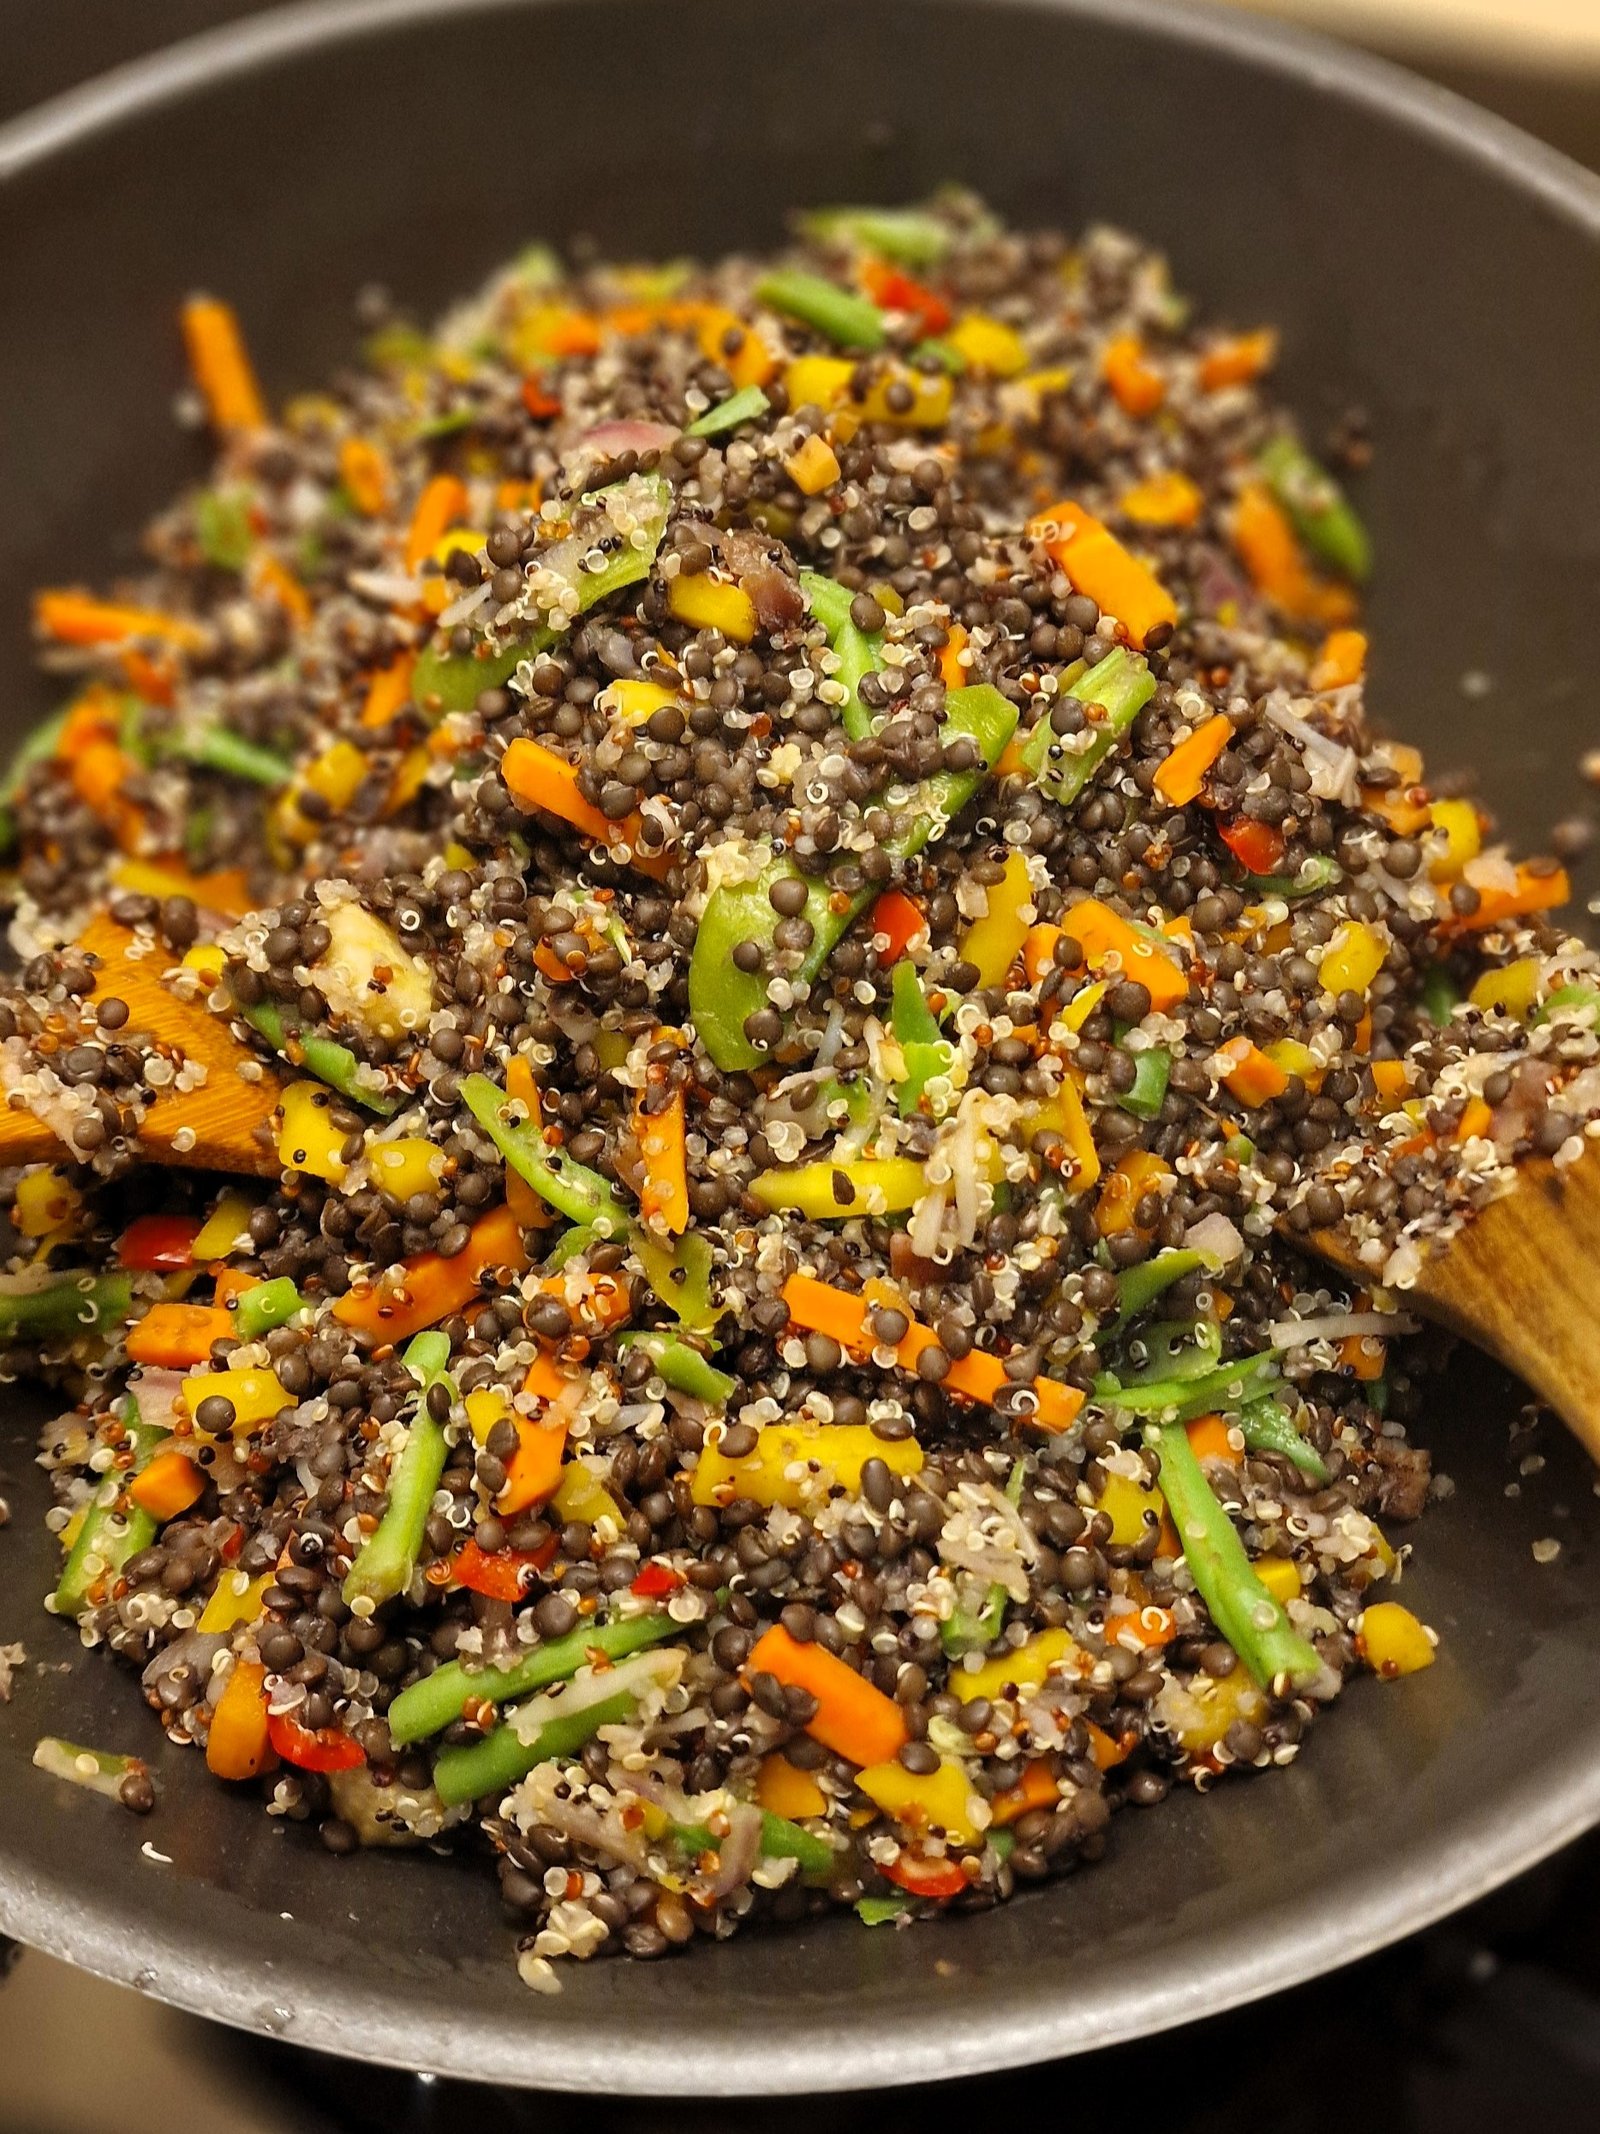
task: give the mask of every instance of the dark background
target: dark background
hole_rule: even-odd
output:
[[[918,2092],[745,2105],[587,2100],[580,2109],[594,2134],[631,2128],[716,2134],[755,2123],[765,2134],[927,2128],[1083,2111],[1156,2119],[1174,2134],[1212,2134],[1242,2126],[1320,2134],[1378,2125],[1400,2134],[1466,2134],[1559,2119],[1578,2130],[1600,2122],[1600,1837],[1583,1842],[1466,1914],[1351,1970],[1187,2031],[1060,2066]],[[568,2108],[556,2100],[477,2092],[400,2073],[352,2067],[214,2029],[29,1955],[0,1988],[0,2134],[163,2134],[175,2125],[206,2134],[421,2134],[487,2120],[508,2134],[547,2124]],[[174,39],[256,11],[250,0],[0,0],[0,118]],[[1600,169],[1600,72],[1507,67],[1396,43],[1396,56]]]

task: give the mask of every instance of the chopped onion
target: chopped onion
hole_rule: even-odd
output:
[[[508,1723],[520,1740],[529,1746],[556,1717],[569,1717],[626,1693],[640,1699],[652,1691],[666,1691],[678,1681],[686,1658],[683,1649],[669,1646],[642,1653],[603,1669],[584,1667],[569,1681],[517,1704],[508,1715]]]
[[[738,1803],[727,1810],[729,1830],[720,1848],[718,1871],[710,1883],[710,1895],[719,1900],[748,1882],[759,1860],[762,1820],[761,1809],[749,1803]]]
[[[1352,1336],[1387,1337],[1416,1331],[1418,1322],[1405,1314],[1345,1311],[1297,1319],[1293,1318],[1274,1321],[1267,1330],[1270,1346],[1280,1349],[1290,1349],[1317,1341],[1336,1341]]]
[[[1315,796],[1325,800],[1337,800],[1352,807],[1358,798],[1358,760],[1353,750],[1335,742],[1291,709],[1287,693],[1277,689],[1267,696],[1263,708],[1266,717],[1301,745]]]
[[[1184,1245],[1205,1255],[1219,1268],[1226,1267],[1243,1255],[1245,1249],[1243,1237],[1230,1219],[1218,1212],[1213,1212],[1190,1226],[1184,1235]]]

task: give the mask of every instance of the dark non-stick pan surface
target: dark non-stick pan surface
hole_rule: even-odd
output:
[[[1593,619],[1600,551],[1600,432],[1592,408],[1600,324],[1600,186],[1497,123],[1370,62],[1259,26],[1127,0],[1051,5],[794,0],[787,5],[391,0],[268,17],[138,66],[0,134],[0,718],[9,742],[45,707],[24,642],[28,586],[115,571],[145,515],[199,464],[171,422],[177,300],[196,285],[233,297],[273,390],[312,384],[352,346],[351,294],[378,279],[427,313],[535,235],[641,257],[769,243],[796,203],[909,196],[960,179],[1019,222],[1120,221],[1168,247],[1180,281],[1221,317],[1284,327],[1283,386],[1314,429],[1354,399],[1369,411],[1382,448],[1365,493],[1383,564],[1373,604],[1376,705],[1441,767],[1475,763],[1511,834],[1531,842],[1576,804],[1593,703]],[[14,1515],[0,1535],[0,1639],[25,1638],[31,1660],[0,1720],[0,1929],[206,2014],[354,2056],[523,2084],[647,2092],[807,2091],[995,2069],[1174,2025],[1331,1968],[1483,1892],[1600,1817],[1600,1575],[1592,1481],[1551,1426],[1515,1439],[1521,1395],[1467,1357],[1433,1396],[1424,1431],[1456,1490],[1423,1521],[1405,1592],[1444,1638],[1437,1667],[1399,1688],[1358,1682],[1290,1770],[1118,1819],[1107,1863],[987,1916],[901,1934],[840,1920],[655,1964],[571,1967],[559,1998],[533,1998],[517,1981],[491,1875],[434,1857],[333,1859],[159,1743],[132,1680],[37,1611],[53,1572],[30,1443],[42,1406],[19,1388],[0,1410],[0,1476]],[[41,1731],[153,1754],[162,1805],[145,1825],[28,1767]]]

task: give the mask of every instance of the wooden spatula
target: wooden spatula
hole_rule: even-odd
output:
[[[1600,1463],[1600,1159],[1591,1154],[1560,1171],[1544,1157],[1522,1161],[1513,1190],[1489,1205],[1425,1262],[1415,1286],[1403,1294],[1407,1305],[1469,1340],[1519,1376],[1553,1408],[1594,1459]],[[1342,1232],[1329,1228],[1297,1241],[1349,1277],[1371,1281]]]
[[[140,1147],[151,1162],[265,1177],[277,1176],[280,1167],[272,1125],[282,1086],[277,1076],[233,1038],[225,1022],[201,1004],[183,1002],[160,982],[165,960],[160,953],[129,957],[133,934],[102,913],[79,936],[78,947],[97,962],[95,997],[125,1000],[130,1012],[122,1036],[153,1035],[208,1069],[205,1082],[191,1091],[159,1091],[144,1114],[139,1133]],[[0,1108],[0,1164],[58,1161],[73,1155],[50,1125],[25,1110]]]

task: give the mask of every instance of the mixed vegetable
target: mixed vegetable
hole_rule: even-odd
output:
[[[820,212],[781,261],[567,271],[535,249],[431,331],[373,316],[363,369],[272,414],[227,307],[196,299],[182,321],[216,466],[150,528],[146,571],[111,594],[42,592],[36,628],[68,704],[18,755],[2,794],[17,978],[0,1005],[0,1181],[15,1236],[0,1309],[11,1369],[50,1375],[75,1402],[44,1435],[64,1564],[51,1608],[140,1669],[166,1734],[338,1852],[485,1831],[535,1987],[560,1955],[657,1954],[747,1921],[852,1906],[869,1925],[988,1905],[1103,1849],[1112,1812],[1233,1770],[1285,1764],[1352,1669],[1406,1674],[1434,1657],[1381,1522],[1415,1518],[1429,1490],[1402,1302],[1423,1255],[1533,1155],[1568,1163],[1600,1108],[1596,959],[1556,924],[1561,868],[1506,858],[1483,811],[1365,724],[1358,597],[1371,546],[1339,479],[1365,452],[1353,426],[1318,456],[1263,391],[1274,337],[1194,323],[1156,258],[1116,233],[1014,235],[958,196],[921,208]],[[112,1752],[42,1744],[40,1768],[150,1806],[149,1775]],[[1293,1246],[1334,1227],[1368,1274],[1353,1298]]]

